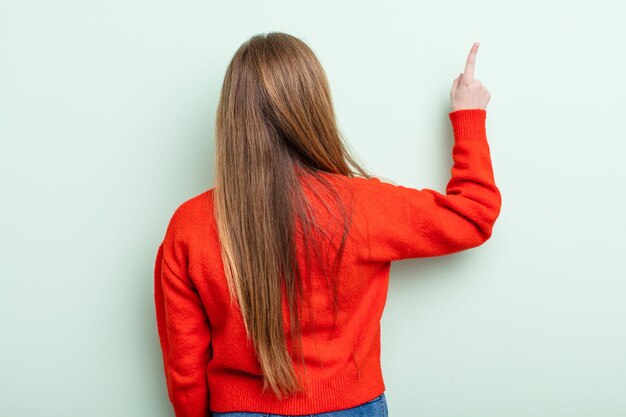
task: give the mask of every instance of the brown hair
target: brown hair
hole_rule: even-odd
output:
[[[216,126],[216,176],[214,194],[214,208],[221,245],[221,254],[232,302],[236,298],[243,317],[248,337],[252,340],[263,374],[264,392],[269,386],[279,399],[303,390],[294,369],[283,329],[282,294],[284,289],[288,302],[291,334],[297,336],[300,359],[304,364],[298,307],[302,294],[302,283],[296,257],[296,233],[303,233],[299,238],[305,246],[322,240],[313,234],[319,227],[300,184],[301,174],[309,174],[332,193],[342,213],[343,233],[330,275],[334,277],[341,260],[350,224],[349,217],[338,195],[321,172],[353,177],[357,174],[371,178],[349,153],[337,126],[329,85],[324,71],[314,53],[302,40],[280,31],[253,35],[239,47],[227,68],[217,109]],[[336,283],[333,287],[333,305],[337,316]],[[316,253],[321,260],[319,248]]]

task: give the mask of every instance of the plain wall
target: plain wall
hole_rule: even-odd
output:
[[[470,417],[616,417],[626,415],[626,281],[625,252],[626,174],[625,4],[621,1],[444,1],[438,2],[294,1],[68,1],[19,1],[0,1],[0,332],[0,415],[15,417],[54,416],[173,416],[165,387],[153,305],[153,261],[169,217],[182,201],[213,186],[215,110],[226,66],[240,44],[255,33],[285,30],[311,45],[328,73],[341,132],[355,154],[374,173],[406,186],[444,190],[451,170],[452,129],[448,118],[451,81],[462,71],[472,42],[480,41],[475,76],[493,93],[487,112],[487,131],[496,178],[504,203],[491,239],[479,248],[439,258],[405,260],[393,264],[387,304],[382,323],[382,359],[390,417]]]

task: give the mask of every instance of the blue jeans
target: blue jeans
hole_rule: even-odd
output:
[[[355,407],[329,412],[298,416],[301,417],[388,417],[388,410],[385,395],[384,393],[374,399]],[[274,414],[250,412],[212,412],[213,417],[296,417],[292,415]]]

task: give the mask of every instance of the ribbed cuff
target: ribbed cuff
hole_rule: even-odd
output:
[[[486,110],[477,108],[475,109],[462,109],[450,112],[449,113],[449,117],[452,123],[455,140],[486,140]]]

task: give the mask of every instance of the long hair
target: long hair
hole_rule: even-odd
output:
[[[323,232],[303,191],[301,180],[306,176],[313,178],[329,192],[322,200],[327,202],[329,194],[337,204],[343,225],[343,232],[329,276],[334,276],[340,264],[350,224],[350,217],[336,192],[323,173],[371,178],[349,153],[338,129],[329,86],[324,70],[313,52],[302,40],[280,31],[253,35],[238,48],[227,68],[217,109],[216,126],[216,176],[214,194],[214,208],[221,245],[221,254],[232,302],[236,299],[244,321],[248,341],[252,340],[263,375],[263,393],[269,386],[279,399],[303,390],[292,361],[283,327],[282,300],[284,290],[288,303],[291,336],[297,338],[300,361],[304,364],[298,307],[302,298],[302,280],[297,263],[296,240],[306,245],[312,243],[318,259],[322,259],[317,231]],[[336,284],[332,281],[335,318],[337,313]]]

